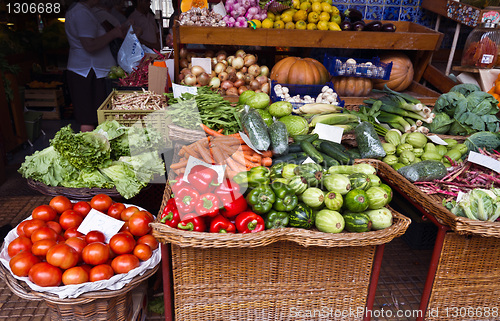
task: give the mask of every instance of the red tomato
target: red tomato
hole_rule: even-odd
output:
[[[39,286],[45,287],[52,286],[60,286],[62,279],[62,270],[46,262],[36,263],[30,270],[29,273],[29,278],[31,281]]]
[[[87,242],[83,239],[79,237],[71,237],[66,240],[65,239],[65,244],[69,245],[70,246],[74,249],[75,249],[77,253],[81,256],[83,249],[87,246]]]
[[[113,259],[112,263],[111,261],[111,266],[116,274],[124,273],[128,273],[131,270],[139,266],[140,264],[139,260],[135,255],[131,254],[122,254]]]
[[[82,233],[77,231],[77,230],[76,226],[75,228],[71,228],[67,229],[64,233],[64,238],[67,239],[71,237],[81,237],[85,238],[85,235]]]
[[[134,249],[133,253],[136,257],[142,261],[147,261],[152,255],[152,250],[148,245],[144,244],[137,244],[135,248]]]
[[[61,234],[62,232],[62,228],[60,224],[58,222],[54,221],[48,221],[47,223],[46,221],[46,226],[47,226],[52,229],[58,234]]]
[[[62,275],[62,281],[64,285],[75,284],[79,284],[84,283],[89,281],[89,276],[88,272],[82,267],[80,266],[76,266],[66,270]]]
[[[83,201],[79,201],[73,205],[73,210],[79,212],[84,218],[90,212],[91,208],[90,204],[87,202]]]
[[[29,220],[25,220],[18,224],[17,228],[16,226],[16,231],[19,237],[20,236],[25,236],[24,230],[23,230],[25,225],[28,221]]]
[[[137,240],[137,244],[145,244],[149,246],[153,250],[157,249],[159,245],[158,241],[155,238],[155,237],[150,234],[147,234],[141,237]]]
[[[134,238],[130,235],[125,232],[119,232],[112,237],[109,242],[110,247],[113,252],[118,255],[130,253],[132,252],[136,244],[136,242]]]
[[[151,218],[150,214],[146,211],[140,211],[135,213],[130,217],[130,218],[128,222],[130,231],[134,236],[139,236],[139,237],[147,234],[151,231],[151,227],[148,224],[153,222],[152,216]]]
[[[83,268],[84,268],[87,273],[90,274],[90,272],[93,267],[93,266],[87,264],[83,264],[79,266]]]
[[[47,226],[44,226],[37,229],[32,233],[31,238],[32,243],[34,243],[40,240],[45,239],[51,239],[56,240],[58,235],[54,230]]]
[[[41,205],[37,207],[32,211],[32,218],[40,219],[46,221],[50,221],[55,219],[57,215],[57,213],[55,209],[48,205]]]
[[[9,265],[13,273],[17,276],[24,277],[28,276],[30,269],[36,264],[40,262],[40,259],[34,255],[29,251],[22,251],[17,254],[9,260]]]
[[[68,230],[68,229],[73,227],[78,228],[78,226],[82,223],[83,219],[84,219],[82,215],[77,212],[73,210],[67,210],[62,213],[59,219],[59,223],[64,230]]]
[[[129,229],[129,225],[128,221],[125,221],[125,222],[120,230],[120,232],[127,232],[131,231]]]
[[[77,265],[80,258],[76,250],[70,246],[64,243],[60,243],[53,246],[47,253],[46,257],[46,261],[51,264],[62,269],[67,269]]]
[[[110,246],[109,244],[106,244],[108,248],[109,252],[109,259],[111,259],[111,260],[116,257],[116,253],[114,252],[113,251]]]
[[[128,221],[129,219],[134,213],[139,211],[139,209],[135,206],[130,206],[123,210],[121,214],[121,219],[124,221]]]
[[[50,206],[55,209],[58,214],[60,214],[67,210],[68,210],[72,209],[73,205],[69,199],[67,197],[63,196],[54,196],[49,203]]]
[[[89,244],[94,242],[98,242],[105,243],[105,235],[100,231],[94,230],[88,232],[85,237],[85,241]]]
[[[65,242],[66,238],[65,240],[64,236],[59,234],[57,237],[56,242],[58,243]]]
[[[109,258],[109,250],[106,244],[99,242],[95,242],[89,244],[83,249],[82,254],[83,261],[88,264],[93,265],[97,265],[105,263]]]
[[[113,203],[112,198],[105,194],[97,194],[91,199],[90,203],[91,207],[95,209],[104,213],[106,213],[112,204]]]
[[[125,205],[123,203],[115,202],[117,203],[113,203],[109,208],[107,212],[108,215],[116,219],[121,219],[121,214],[124,209],[125,209]]]
[[[42,220],[38,219],[30,219],[32,220],[27,220],[24,226],[23,225],[23,230],[26,237],[31,238],[32,233],[37,229],[41,227],[46,226],[46,222]]]
[[[101,280],[106,280],[110,278],[114,275],[114,271],[112,267],[108,264],[102,264],[94,267],[90,270],[89,275],[89,279],[92,283],[93,282]]]
[[[11,242],[9,243],[8,248],[8,254],[11,258],[15,256],[17,254],[22,251],[30,251],[33,244],[33,242],[28,238],[24,236],[19,236]]]
[[[57,241],[52,239],[44,239],[33,243],[31,250],[32,254],[36,255],[37,256],[45,258],[48,251],[51,248],[57,244]]]

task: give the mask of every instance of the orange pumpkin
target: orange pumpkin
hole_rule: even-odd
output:
[[[409,57],[402,53],[396,52],[390,54],[384,55],[380,58],[380,62],[387,63],[393,62],[393,64],[389,80],[374,80],[373,87],[377,89],[383,89],[385,83],[391,89],[397,91],[402,91],[409,87],[412,82],[414,74],[414,70],[413,65]]]
[[[334,77],[333,82],[334,88],[336,92],[337,92],[339,96],[346,96],[350,97],[355,96],[357,97],[362,96],[367,96],[372,89],[372,79],[367,78],[353,77]]]
[[[186,12],[195,7],[198,8],[208,8],[208,4],[207,0],[182,0],[180,8],[181,10],[181,12]]]
[[[295,84],[318,85],[325,84],[330,79],[330,75],[327,69],[317,60],[310,58],[288,57],[277,62],[271,70],[270,79],[283,84]]]

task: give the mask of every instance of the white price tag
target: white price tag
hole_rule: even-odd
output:
[[[464,196],[468,194],[461,191],[459,191],[456,199],[456,202],[460,202],[464,197]]]
[[[448,145],[448,143],[446,142],[438,136],[436,135],[431,135],[426,137],[431,140],[434,143],[441,145]]]
[[[256,148],[251,142],[249,138],[245,133],[240,131],[239,133],[244,142],[253,150],[259,154],[263,155],[262,154],[259,150],[256,149]]]
[[[315,163],[315,162],[312,158],[308,157],[301,163],[304,164],[311,163]]]
[[[224,3],[221,0],[221,2],[213,6],[212,11],[221,15],[221,17],[223,17],[227,15],[227,13],[225,9]]]
[[[320,139],[322,139],[338,143],[341,143],[343,133],[344,129],[343,128],[331,125],[321,124],[323,123],[317,123],[313,132],[314,133],[318,134]]]
[[[225,165],[215,165],[209,164],[205,162],[194,157],[191,156],[188,158],[188,162],[186,166],[184,174],[182,179],[187,182],[189,183],[188,178],[189,174],[194,166],[201,165],[214,170],[218,175],[218,183],[222,183],[224,179],[225,167]]]
[[[497,172],[498,173],[500,173],[500,161],[498,161],[488,156],[475,152],[471,151],[468,156],[468,161],[475,163],[493,170]]]
[[[187,86],[175,84],[172,84],[172,87],[174,98],[178,98],[179,97],[184,93],[190,93],[196,95],[197,93],[197,88],[199,87]]]
[[[191,60],[192,67],[193,66],[199,66],[203,68],[206,73],[210,75],[212,71],[211,69],[212,59],[210,58],[201,58],[193,57]]]
[[[115,219],[101,212],[92,208],[78,228],[77,231],[85,235],[89,232],[95,230],[102,232],[105,236],[105,242],[109,243],[110,238],[119,232],[125,222],[120,220]]]

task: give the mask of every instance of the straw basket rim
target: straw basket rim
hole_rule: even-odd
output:
[[[120,193],[115,188],[107,189],[92,187],[94,188],[72,188],[57,186],[50,186],[38,181],[31,179],[27,179],[27,183],[29,187],[45,195],[54,196],[62,195],[75,200],[87,200],[98,194],[106,194],[113,198],[114,197],[122,197]]]
[[[188,129],[178,126],[174,124],[168,124],[167,126],[169,130],[169,139],[173,141],[178,141],[193,142],[206,138],[206,133],[200,130],[190,129]]]

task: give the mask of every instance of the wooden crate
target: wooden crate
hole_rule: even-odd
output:
[[[27,110],[42,112],[43,116],[41,117],[44,119],[60,119],[61,109],[64,104],[64,98],[63,94],[62,89],[25,89],[25,106]]]

